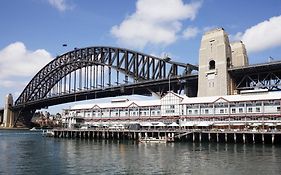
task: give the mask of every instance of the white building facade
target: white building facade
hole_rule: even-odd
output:
[[[125,99],[114,100],[108,103],[77,105],[69,109],[65,109],[63,114],[64,124],[65,127],[73,127],[78,124],[84,124],[96,126],[119,124],[125,124],[136,123],[141,125],[145,123],[161,122],[167,125],[175,121],[181,127],[188,127],[192,128],[196,127],[235,126],[239,126],[243,127],[250,126],[275,126],[281,126],[281,112],[280,110],[281,92],[264,92],[224,96],[200,97],[194,97],[190,98],[186,96],[179,95],[173,92],[168,92],[165,96],[158,100],[132,101]]]

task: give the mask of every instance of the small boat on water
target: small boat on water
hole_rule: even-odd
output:
[[[54,131],[50,130],[45,130],[47,131],[43,131],[43,136],[48,137],[53,137],[54,135]]]
[[[29,130],[31,131],[42,131],[42,128],[38,128],[34,127]]]
[[[138,141],[141,143],[163,143],[172,142],[175,141],[171,138],[162,137],[158,138],[151,137],[147,137],[145,138],[140,138]]]

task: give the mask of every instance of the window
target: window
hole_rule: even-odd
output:
[[[253,112],[252,108],[248,108],[248,112]]]
[[[197,114],[198,114],[198,110],[194,110],[194,113]]]
[[[224,110],[222,109],[220,109],[220,114],[223,114],[224,112]]]
[[[170,105],[170,109],[175,109],[175,105]]]
[[[205,114],[209,114],[209,110],[207,109],[205,109]]]
[[[243,108],[239,108],[239,113],[243,113]]]
[[[260,107],[256,107],[256,112],[260,112]]]
[[[236,113],[236,109],[234,108],[233,107],[231,111],[233,112],[231,113]]]
[[[280,107],[277,107],[277,112],[280,112]]]
[[[192,114],[192,110],[188,110],[188,113],[191,114]]]
[[[231,66],[231,60],[228,56],[227,61],[227,67],[230,68]]]
[[[215,61],[213,60],[212,59],[209,63],[209,70],[211,70],[215,69]]]

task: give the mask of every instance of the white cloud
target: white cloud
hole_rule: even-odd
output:
[[[138,48],[142,48],[149,44],[159,44],[168,45],[176,41],[178,37],[177,34],[181,31],[182,25],[181,21],[187,19],[194,20],[199,8],[201,7],[202,1],[192,2],[188,4],[184,4],[182,0],[138,0],[136,6],[136,11],[131,15],[124,20],[120,25],[116,25],[112,27],[111,32],[112,35],[117,38],[120,43],[128,46]]]
[[[199,29],[196,27],[187,27],[183,32],[183,38],[188,39],[196,37],[199,32]]]
[[[48,0],[49,4],[51,5],[58,10],[62,12],[66,10],[71,9],[74,7],[66,3],[67,0]]]
[[[44,66],[49,62],[52,60],[51,56],[46,50],[40,49],[33,51],[28,51],[25,46],[22,42],[15,42],[0,50],[0,86],[3,87],[15,87],[27,83],[22,80],[27,77],[33,76]]]
[[[281,16],[277,16],[269,19],[247,29],[244,33],[240,32],[235,35],[234,38],[237,39],[241,39],[244,43],[248,52],[257,52],[272,48],[279,46],[281,46]]]

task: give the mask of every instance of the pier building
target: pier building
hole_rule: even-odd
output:
[[[230,129],[243,130],[247,129],[256,130],[274,130],[281,129],[281,113],[280,109],[281,103],[281,92],[269,92],[262,90],[264,91],[255,91],[243,94],[223,96],[197,97],[188,97],[183,95],[179,95],[173,92],[168,92],[165,96],[158,100],[132,101],[126,99],[114,100],[109,103],[75,105],[69,109],[65,109],[63,113],[63,120],[65,127],[72,128],[78,128],[82,126],[93,127],[110,127],[119,125],[127,127],[132,124],[138,124],[142,126],[146,125],[167,127],[173,123],[177,123],[178,127],[193,129],[195,128],[208,129]]]

